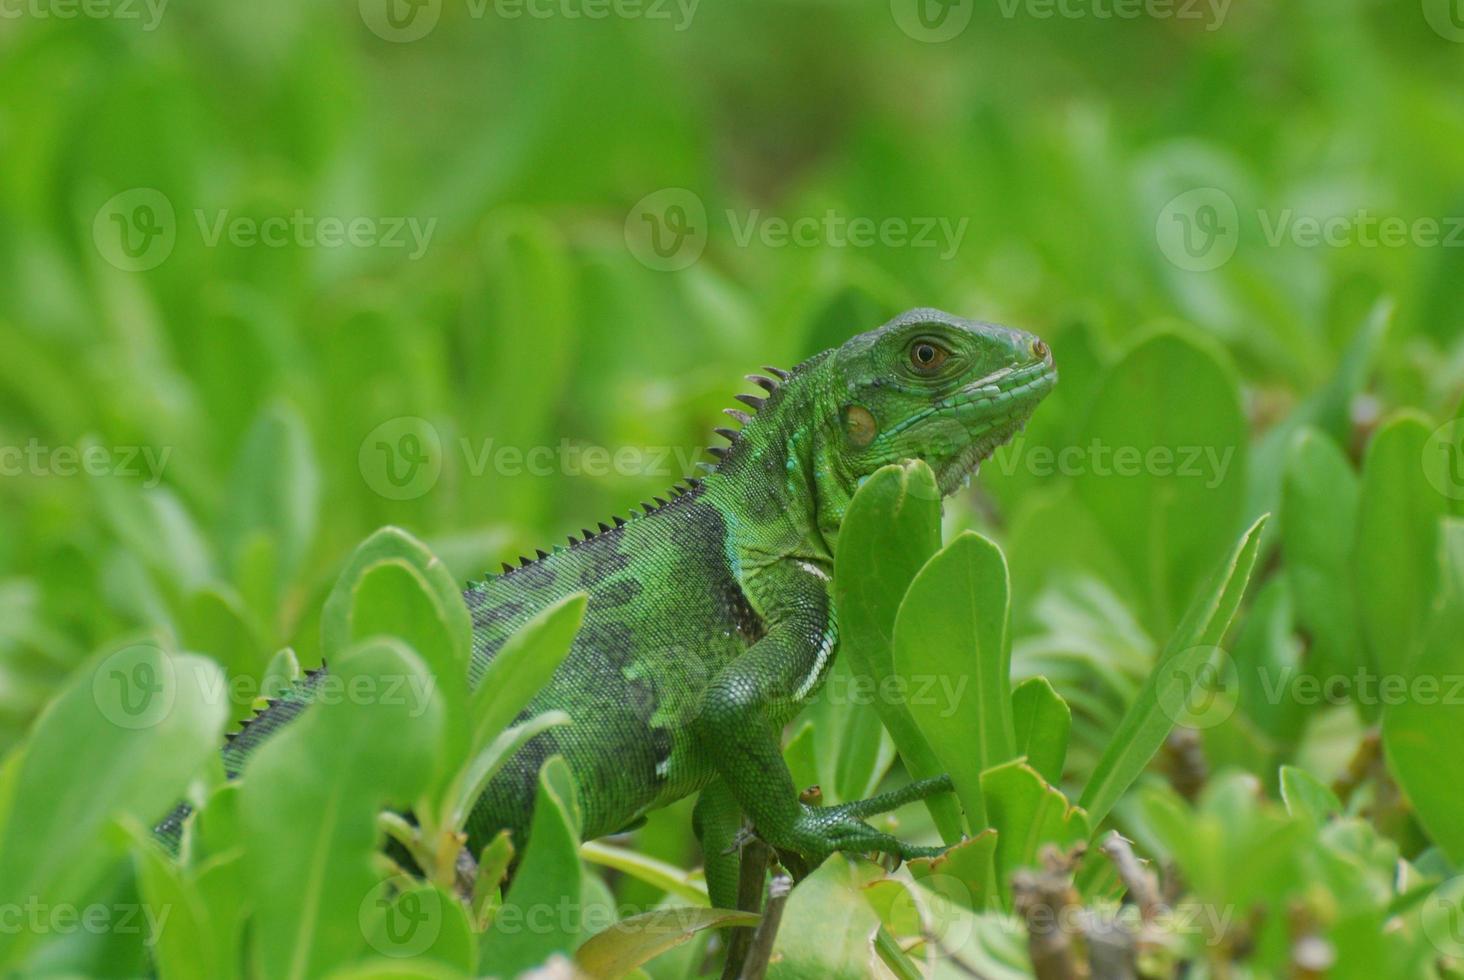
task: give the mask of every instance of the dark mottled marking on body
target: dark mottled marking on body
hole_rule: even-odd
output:
[[[614,582],[607,585],[595,594],[593,600],[598,608],[613,608],[629,604],[637,598],[643,592],[643,587],[638,580],[630,578]]]

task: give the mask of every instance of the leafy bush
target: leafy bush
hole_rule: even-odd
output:
[[[1039,16],[1040,3],[951,4],[970,24],[936,44],[894,4],[700,4],[686,25],[640,17],[499,16],[500,5],[433,3],[437,24],[413,42],[387,36],[378,4],[87,4],[40,1],[7,6],[0,40],[0,970],[25,975],[454,976],[577,961],[598,973],[695,976],[742,917],[707,908],[687,801],[654,813],[631,835],[576,846],[575,788],[550,764],[532,846],[516,856],[506,839],[460,863],[461,802],[528,729],[511,723],[577,625],[573,602],[546,614],[477,691],[465,685],[461,583],[688,476],[737,377],[765,362],[787,366],[909,307],[926,304],[1033,329],[1051,344],[1063,379],[1021,438],[939,511],[909,467],[870,480],[840,545],[841,656],[824,694],[786,733],[793,774],[837,803],[949,768],[959,792],[891,815],[902,836],[959,843],[943,858],[898,869],[836,857],[786,897],[771,975],[1067,975],[1171,976],[1447,976],[1462,970],[1464,612],[1464,309],[1459,224],[1464,98],[1451,4],[1313,1],[1202,5],[1222,19]],[[282,734],[243,781],[225,782],[216,750],[224,734],[327,655],[355,690]],[[706,228],[668,267],[641,236],[701,207]],[[155,844],[148,827],[182,797],[198,807],[178,857]],[[838,239],[856,221],[930,231],[934,245]],[[323,245],[321,220],[365,219],[374,243]],[[811,219],[811,244],[778,230]]]

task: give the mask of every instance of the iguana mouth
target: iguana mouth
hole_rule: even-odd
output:
[[[1056,384],[1057,374],[1052,364],[1046,360],[1002,370],[964,386],[935,406],[929,414],[959,418],[970,435],[970,442],[938,469],[937,480],[942,495],[949,495],[979,469],[980,463],[1023,428],[1032,410]]]

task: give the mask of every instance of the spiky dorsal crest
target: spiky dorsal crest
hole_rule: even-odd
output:
[[[739,424],[739,428],[719,427],[713,430],[728,441],[728,445],[708,447],[708,451],[720,464],[740,442],[743,434],[742,430],[767,403],[781,391],[783,384],[798,374],[801,365],[792,371],[765,365],[763,369],[770,376],[750,374],[744,377],[766,392],[766,397],[744,393],[734,396],[736,400],[752,409],[751,413],[733,407],[723,410]],[[669,489],[670,500],[659,496],[640,505],[640,513],[632,516],[632,520],[647,516],[692,497],[702,485],[701,479],[689,478]],[[573,550],[599,537],[617,532],[631,522],[619,516],[612,516],[613,527],[603,522],[598,523],[598,532],[582,528],[581,537],[568,536],[569,549],[556,546],[552,553],[557,554],[565,550]],[[520,556],[519,565],[503,562],[501,577],[508,576],[551,556],[543,550],[538,550],[535,558]],[[714,473],[717,465],[697,464]],[[470,581],[469,588],[475,587]]]

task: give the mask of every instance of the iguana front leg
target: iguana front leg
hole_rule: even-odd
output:
[[[824,807],[802,803],[781,753],[781,728],[811,694],[831,664],[836,634],[827,577],[807,566],[795,565],[763,573],[776,578],[765,591],[780,598],[775,608],[763,610],[768,632],[712,679],[694,725],[699,739],[740,808],[749,816],[759,836],[777,850],[799,856],[807,866],[794,873],[810,871],[835,851],[889,853],[903,859],[939,854],[943,848],[914,846],[871,827],[860,819],[951,788],[945,779],[926,780],[906,789],[871,800]]]

